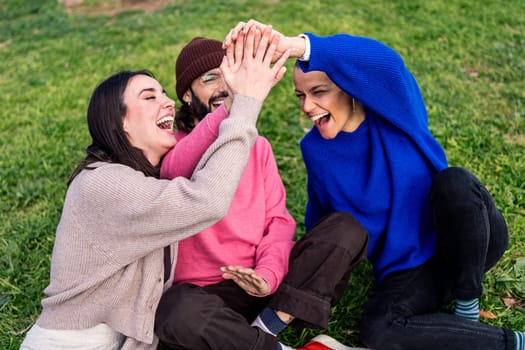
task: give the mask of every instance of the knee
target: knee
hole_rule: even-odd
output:
[[[326,241],[330,241],[337,245],[349,250],[357,252],[366,252],[368,243],[368,232],[354,216],[345,212],[334,212],[325,217],[320,223],[323,233],[319,235]]]
[[[344,246],[354,257],[354,260],[361,260],[367,258],[369,236],[367,231],[361,224],[361,223],[350,214],[345,212],[337,212],[333,214],[340,219],[339,229],[335,231],[339,232],[340,244]]]
[[[195,332],[200,329],[199,324],[203,321],[199,317],[201,314],[200,309],[205,307],[210,308],[215,304],[222,303],[221,299],[214,295],[209,294],[202,290],[202,288],[191,284],[183,284],[174,286],[164,293],[157,308],[155,316],[155,332],[162,341],[172,345],[177,343],[175,339],[179,340],[188,337],[196,337]]]
[[[445,201],[449,203],[453,203],[459,199],[464,200],[469,198],[473,194],[478,192],[479,182],[468,170],[458,167],[450,167],[443,170],[435,176],[431,190],[431,199],[434,201]]]

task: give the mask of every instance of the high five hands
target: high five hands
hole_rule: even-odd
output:
[[[288,37],[275,30],[271,25],[264,24],[253,19],[251,19],[247,22],[240,22],[233,28],[230,31],[226,36],[223,42],[223,47],[226,49],[233,46],[242,41],[244,36],[246,36],[249,32],[255,28],[258,31],[263,32],[267,30],[271,30],[272,38],[279,38],[278,42],[272,57],[272,62],[277,62],[284,54],[288,52],[288,57],[299,58],[305,53],[305,42],[304,38],[298,37]]]
[[[252,26],[245,31],[240,31],[235,38],[234,44],[226,46],[226,54],[220,67],[226,83],[233,94],[239,94],[252,97],[260,100],[264,100],[273,86],[282,79],[286,71],[284,64],[289,56],[289,50],[284,51],[278,60],[272,66],[272,60],[279,44],[280,36],[272,34],[272,29],[268,26],[262,31],[255,26]]]

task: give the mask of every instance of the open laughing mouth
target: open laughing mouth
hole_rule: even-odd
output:
[[[213,95],[209,101],[209,106],[212,110],[216,109],[222,105],[227,97],[228,97],[228,93],[224,92],[220,92],[220,93],[214,96]]]
[[[169,129],[169,130],[173,129],[174,119],[174,117],[172,116],[165,116],[158,120],[157,121],[156,123],[159,128],[164,129]]]
[[[312,122],[316,125],[320,125],[326,122],[330,119],[331,115],[330,113],[321,113],[309,117]]]
[[[210,104],[212,108],[216,109],[221,106],[224,102],[224,99],[214,99]]]

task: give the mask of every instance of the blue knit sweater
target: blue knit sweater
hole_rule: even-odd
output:
[[[374,267],[375,276],[379,281],[392,272],[419,266],[428,260],[435,252],[436,238],[429,198],[429,191],[434,175],[447,166],[446,156],[442,148],[429,131],[427,113],[418,85],[401,58],[396,52],[376,40],[342,34],[322,37],[307,33],[311,46],[311,56],[309,62],[299,62],[303,71],[324,71],[341,89],[361,102],[365,107],[366,119],[355,132],[340,132],[334,139],[324,140],[315,127],[301,141],[301,148],[308,175],[308,200],[305,218],[306,227],[310,228],[324,215],[334,211],[345,211],[354,215],[367,229],[370,236],[368,257]]]

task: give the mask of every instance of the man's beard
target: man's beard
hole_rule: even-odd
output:
[[[193,116],[199,120],[200,122],[210,111],[209,107],[205,104],[193,94],[193,96],[192,101],[190,106],[192,111]]]
[[[215,100],[219,99],[223,99],[229,96],[227,92],[221,92],[218,94],[213,96],[209,99],[208,104],[203,103],[194,93],[192,96],[192,101],[191,105],[193,112],[194,116],[200,121],[209,113],[211,112],[212,108],[212,104]]]

